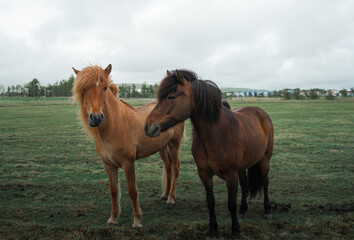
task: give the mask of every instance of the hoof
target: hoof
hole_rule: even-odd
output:
[[[176,204],[172,202],[168,202],[167,204],[166,202],[166,208],[168,209],[172,209],[175,205]]]
[[[266,214],[264,214],[264,218],[267,219],[272,219],[272,214],[270,213]]]
[[[167,196],[162,196],[161,195],[160,200],[166,201],[168,198]]]
[[[117,225],[118,223],[116,219],[114,219],[110,218],[107,222],[107,224]]]
[[[133,228],[142,228],[143,227],[142,224],[138,223],[135,223],[135,221],[132,225]]]

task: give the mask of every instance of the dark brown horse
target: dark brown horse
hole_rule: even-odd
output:
[[[232,220],[232,237],[239,237],[239,226],[237,214],[236,196],[239,179],[242,190],[242,199],[239,213],[245,215],[248,207],[247,198],[249,191],[252,198],[264,188],[264,217],[271,217],[271,208],[268,196],[268,175],[273,148],[273,126],[270,117],[261,109],[257,107],[247,107],[237,108],[231,111],[227,105],[222,103],[220,91],[214,82],[200,80],[194,72],[183,70],[176,70],[171,73],[167,71],[167,76],[162,80],[158,93],[158,103],[146,119],[145,134],[151,137],[156,137],[171,127],[190,118],[194,127],[193,136],[192,154],[197,165],[200,178],[205,188],[210,219],[208,236],[216,236],[217,224],[214,208],[215,203],[212,178],[215,174],[226,181],[228,193],[228,206]],[[246,172],[248,168],[248,180]]]

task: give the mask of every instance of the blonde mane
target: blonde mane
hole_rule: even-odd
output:
[[[99,81],[100,85],[107,87],[116,97],[119,92],[119,90],[116,84],[114,84],[109,75],[106,71],[99,66],[88,66],[80,71],[77,75],[72,90],[73,96],[72,98],[74,103],[78,104],[80,107],[80,111],[79,116],[83,125],[83,129],[89,136],[94,137],[97,131],[97,128],[92,128],[88,126],[87,121],[88,117],[89,117],[87,112],[83,103],[84,98],[84,91],[94,85]]]

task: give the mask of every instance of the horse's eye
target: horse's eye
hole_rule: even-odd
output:
[[[169,100],[172,100],[176,98],[176,97],[171,95],[171,96],[168,97]]]
[[[104,90],[105,92],[107,89],[107,87],[105,87]]]

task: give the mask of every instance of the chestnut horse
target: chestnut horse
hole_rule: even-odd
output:
[[[177,178],[178,178],[180,165],[178,155],[180,145],[184,130],[184,123],[182,122],[157,138],[153,139],[145,136],[143,128],[145,119],[155,105],[154,103],[148,104],[140,107],[134,108],[117,96],[119,90],[116,84],[114,84],[110,78],[111,64],[106,69],[96,66],[89,66],[80,71],[73,69],[77,75],[73,87],[73,95],[74,101],[80,105],[80,115],[85,131],[95,139],[95,150],[103,162],[106,171],[108,176],[111,195],[111,215],[107,223],[117,224],[117,218],[120,212],[119,197],[120,199],[120,187],[118,181],[118,168],[122,168],[126,178],[129,195],[133,206],[134,218],[133,227],[142,227],[140,221],[142,216],[142,212],[138,202],[138,193],[136,184],[134,164],[135,160],[146,157],[153,154],[158,151],[164,163],[163,182],[164,188],[161,198],[167,199],[167,205],[172,206],[175,202]]]
[[[158,93],[158,103],[146,119],[145,134],[151,137],[156,137],[177,124],[190,118],[194,128],[193,135],[192,153],[198,168],[198,172],[205,189],[210,218],[208,236],[216,236],[217,224],[214,208],[215,204],[212,176],[216,175],[225,180],[228,192],[228,206],[232,220],[232,237],[239,237],[239,226],[237,214],[236,197],[239,179],[242,190],[242,199],[239,213],[245,215],[247,208],[247,198],[249,191],[252,197],[261,191],[262,185],[264,190],[264,199],[265,217],[271,217],[271,208],[268,196],[268,175],[273,148],[273,126],[270,117],[261,109],[257,107],[247,107],[237,108],[231,111],[227,103],[222,104],[221,93],[216,84],[208,80],[200,80],[194,72],[185,70],[176,70],[171,73],[167,71],[167,76],[162,80]],[[248,180],[247,178],[246,169],[248,169]]]

